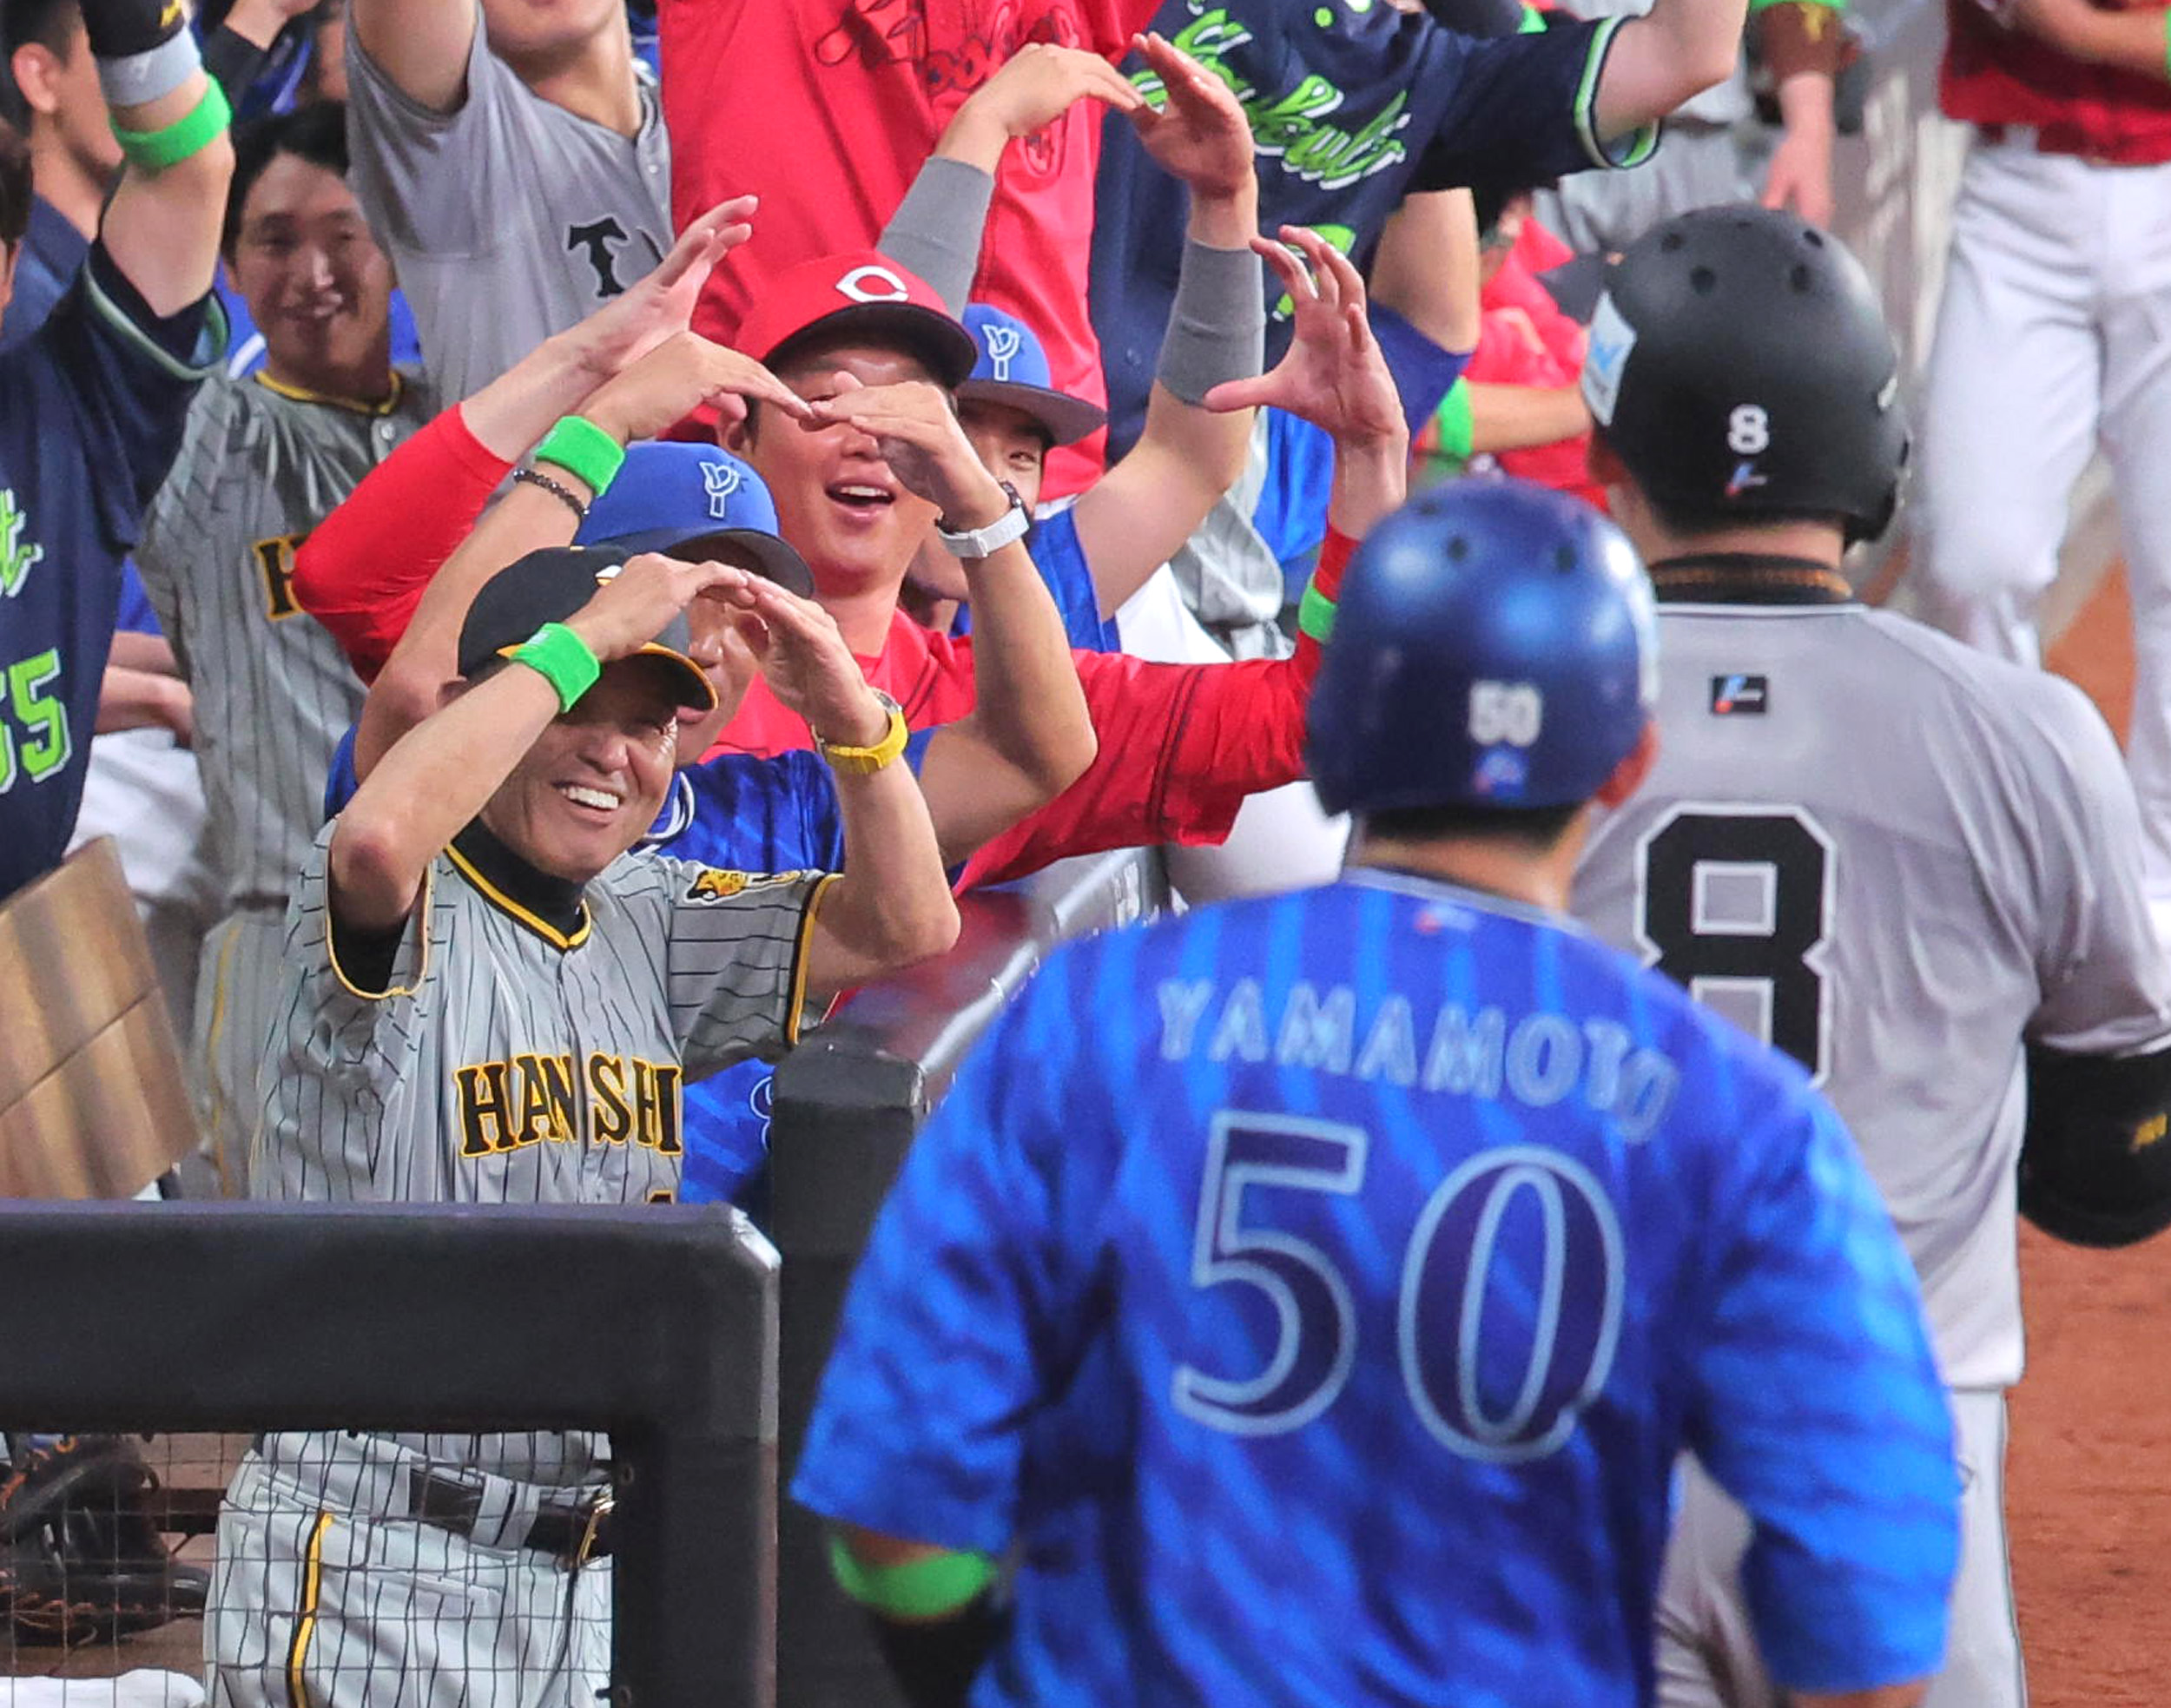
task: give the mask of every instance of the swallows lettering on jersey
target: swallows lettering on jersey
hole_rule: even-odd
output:
[[[1227,83],[1248,115],[1259,156],[1279,156],[1285,172],[1326,189],[1338,189],[1405,161],[1409,149],[1398,135],[1411,123],[1408,95],[1397,92],[1376,115],[1353,132],[1320,121],[1345,106],[1346,93],[1328,79],[1309,71],[1280,94],[1257,89],[1226,63],[1224,56],[1255,39],[1251,30],[1231,17],[1229,7],[1205,8],[1201,0],[1188,0],[1193,17],[1174,34],[1173,43]],[[1133,75],[1131,82],[1150,98],[1162,93],[1158,76],[1145,70]]]
[[[43,546],[34,541],[26,542],[22,538],[28,518],[12,489],[0,488],[0,597],[12,597],[20,592],[31,570],[43,560]]]
[[[681,1154],[681,1066],[622,1055],[591,1052],[577,1083],[574,1055],[527,1052],[458,1067],[454,1074],[464,1161],[507,1154],[539,1144],[636,1144],[673,1157]]]

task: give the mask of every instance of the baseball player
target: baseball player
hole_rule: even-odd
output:
[[[127,163],[77,280],[36,333],[0,359],[0,669],[8,689],[0,714],[0,796],[5,796],[10,834],[0,841],[0,900],[57,863],[74,827],[120,591],[121,559],[135,542],[142,516],[178,447],[188,404],[220,344],[203,304],[217,260],[219,215],[233,162],[224,98],[203,74],[182,13],[155,0],[84,0],[82,10],[93,56]],[[10,132],[0,154],[0,308],[3,308],[33,194],[28,158]]]
[[[1928,374],[1913,585],[1926,620],[1999,657],[2038,663],[2036,604],[2055,579],[2073,485],[2100,448],[2114,477],[2133,606],[2135,683],[2126,758],[2144,816],[2147,887],[2161,933],[2171,941],[2171,511],[2160,475],[2171,431],[2171,225],[2157,213],[2171,196],[2171,85],[2166,82],[2165,10],[2160,5],[2097,8],[2029,0],[2010,6],[1950,0],[1939,97],[1946,115],[1972,126]],[[2023,454],[1997,422],[2007,399],[2029,399]]]
[[[2140,820],[2108,732],[2077,688],[1973,652],[1914,623],[1857,604],[1839,569],[1848,541],[1876,536],[1891,518],[1908,439],[1894,403],[1898,360],[1866,274],[1838,243],[1789,215],[1739,208],[1690,214],[1657,227],[1608,270],[1582,382],[1599,432],[1593,467],[1652,566],[1666,663],[1659,763],[1642,790],[1598,822],[1575,882],[1575,911],[1596,930],[1804,1065],[1849,1122],[1918,1271],[1956,1423],[1965,1501],[1951,1648],[1928,1699],[1937,1708],[2017,1708],[2025,1699],[2003,1540],[2003,1392],[2023,1371],[2014,1211],[2018,1207],[2060,1236],[2122,1243],[2171,1224],[2171,1158],[2155,1140],[2171,1108],[2171,979],[2142,901]],[[1662,1670],[1669,1708],[1777,1702],[1745,1640],[1739,1514],[1693,1474],[1664,1609]]]
[[[435,392],[414,371],[393,368],[386,356],[390,267],[347,187],[344,115],[337,106],[316,106],[249,128],[240,144],[222,247],[227,265],[268,346],[265,368],[246,381],[216,375],[198,393],[175,465],[147,514],[136,562],[196,700],[195,752],[204,781],[221,918],[202,945],[197,967],[195,1052],[208,1139],[230,1190],[241,1191],[248,1141],[262,1106],[256,1083],[282,963],[285,907],[321,815],[317,808],[334,744],[359,712],[363,692],[331,636],[298,605],[290,583],[297,546],[367,472],[437,412]]]
[[[679,1177],[683,1078],[795,1042],[804,1003],[951,943],[958,926],[923,801],[902,766],[903,720],[874,696],[817,607],[721,566],[564,547],[529,554],[488,584],[468,610],[458,645],[465,691],[396,743],[314,841],[288,917],[287,973],[253,1189],[263,1197],[482,1203],[642,1202],[670,1196]],[[244,1459],[222,1516],[207,1655],[220,1703],[472,1703],[493,1690],[499,1703],[587,1708],[608,1678],[608,1577],[582,1570],[606,1548],[599,1443],[591,1436],[271,1436]],[[654,820],[673,772],[680,711],[714,704],[682,610],[701,594],[726,599],[739,638],[826,739],[853,872],[762,876],[658,857],[620,858]]]
[[[1506,482],[1435,491],[1375,530],[1351,564],[1309,717],[1308,755],[1325,804],[1359,815],[1352,867],[1330,887],[1216,907],[1059,952],[976,1051],[905,1164],[849,1296],[793,1491],[840,1526],[831,1559],[922,1703],[1514,1705],[1646,1703],[1671,1454],[1689,1444],[1755,1513],[1760,1637],[1805,1704],[1907,1704],[1940,1653],[1956,1531],[1950,1430],[1906,1260],[1838,1122],[1803,1075],[1557,918],[1593,801],[1619,801],[1647,767],[1656,669],[1650,596],[1633,551],[1603,518],[1561,496]],[[1814,1375],[1814,1404],[1799,1402],[1785,1373]]]

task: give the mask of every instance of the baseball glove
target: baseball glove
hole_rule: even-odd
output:
[[[16,1435],[0,1487],[0,1609],[20,1645],[76,1646],[109,1641],[203,1612],[208,1585],[207,1572],[176,1564],[151,1517],[148,1498],[160,1485],[133,1445],[119,1436],[66,1435],[35,1439]]]

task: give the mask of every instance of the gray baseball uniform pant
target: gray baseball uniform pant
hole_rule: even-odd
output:
[[[315,1432],[266,1436],[243,1460],[220,1513],[217,1555],[205,1628],[206,1667],[214,1708],[593,1708],[610,1684],[610,1576],[608,1560],[579,1564],[521,1545],[543,1501],[577,1494],[493,1476],[459,1474],[479,1491],[471,1533],[460,1534],[412,1514],[417,1454],[383,1437]]]

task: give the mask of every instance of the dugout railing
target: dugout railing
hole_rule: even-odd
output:
[[[784,1476],[794,1464],[852,1271],[879,1209],[914,1135],[974,1041],[1058,941],[1136,920],[1165,904],[1167,890],[1157,854],[1135,853],[1064,862],[1018,888],[967,895],[960,945],[947,955],[863,992],[781,1064],[775,1080],[771,1136],[771,1224],[782,1262],[780,1441]],[[818,1524],[786,1499],[780,1513],[779,1700],[789,1708],[893,1708],[901,1703],[860,1613],[834,1589]]]
[[[773,1248],[735,1210],[674,1207],[479,1207],[0,1203],[0,1417],[47,1429],[109,1434],[331,1429],[445,1433],[509,1429],[599,1430],[610,1436],[614,1485],[610,1708],[769,1708],[775,1699],[778,1269]]]

